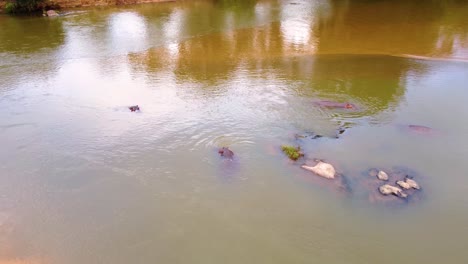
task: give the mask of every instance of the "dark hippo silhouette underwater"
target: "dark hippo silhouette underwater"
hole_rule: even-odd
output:
[[[218,165],[218,172],[219,178],[223,181],[230,181],[234,179],[239,173],[239,169],[240,167],[238,158],[236,158],[234,152],[228,147],[222,147],[218,149],[218,153],[221,159]]]
[[[425,136],[436,136],[441,135],[441,132],[436,129],[432,128],[427,126],[410,124],[411,125],[401,125],[401,124],[396,126],[404,132],[408,133],[409,134]]]

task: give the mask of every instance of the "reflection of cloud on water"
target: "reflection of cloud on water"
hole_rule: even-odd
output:
[[[177,40],[181,37],[182,31],[184,27],[184,20],[185,14],[183,10],[179,9],[176,10],[170,14],[168,21],[163,25],[164,38],[169,41],[173,41]]]
[[[314,12],[316,8],[314,2],[308,1],[297,4],[293,4],[286,3],[282,6],[281,13],[282,11],[281,31],[283,38],[289,49],[306,51],[311,52],[315,52],[317,40],[313,39],[312,33],[314,28],[314,23],[315,19]]]
[[[123,12],[110,16],[108,21],[109,27],[109,36],[112,46],[117,49],[122,48],[126,50],[137,50],[143,48],[147,46],[147,27],[146,23],[145,18],[141,16],[135,12]]]
[[[285,41],[288,43],[295,45],[305,45],[309,43],[310,37],[310,29],[309,25],[306,21],[294,20],[290,19],[285,21],[281,23],[281,31],[284,36]]]
[[[255,5],[255,18],[256,20],[260,25],[269,22],[270,18],[271,3],[267,2],[260,2]]]

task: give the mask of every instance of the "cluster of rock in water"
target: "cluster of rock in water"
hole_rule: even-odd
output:
[[[395,196],[405,200],[422,189],[412,175],[397,173],[373,168],[368,171],[367,177],[374,179],[370,184],[370,188],[377,186],[378,193],[383,196]],[[311,166],[307,164],[302,164],[301,168],[311,172],[319,176],[329,180],[335,181],[345,189],[349,191],[349,187],[344,176],[338,173],[335,169],[333,165],[322,160],[315,159],[315,165]],[[305,156],[300,147],[296,147],[288,145],[282,145],[281,149],[291,160],[296,161]],[[322,101],[316,104],[322,107],[348,109],[357,109],[355,105],[348,103],[340,103],[329,101]],[[223,159],[234,160],[234,152],[228,147],[222,147],[217,151]],[[406,127],[411,131],[428,134],[433,132],[431,128],[417,125],[410,125]],[[301,135],[295,134],[295,140],[306,139],[316,139],[324,137],[322,136],[309,132]],[[137,105],[127,107],[132,112],[139,112],[141,108]],[[339,128],[333,138],[337,138],[346,131],[344,128]]]
[[[359,186],[369,193],[369,201],[374,202],[393,202],[397,201],[406,202],[414,195],[421,190],[420,185],[415,178],[417,174],[410,170],[401,168],[387,169],[381,169],[373,168],[363,173],[364,178],[357,178],[360,182]],[[323,160],[315,159],[313,166],[307,163],[299,165],[303,169],[312,172],[313,174],[323,178],[332,185],[349,194],[353,192],[350,186],[348,177],[338,173],[333,165]],[[295,162],[301,159],[307,160],[300,146],[282,145],[281,149],[288,158]],[[221,147],[218,152],[224,158],[232,160],[235,154],[227,147]],[[324,137],[313,133],[306,133],[302,135],[295,135],[295,140],[308,139],[316,139]],[[339,128],[335,137],[331,138],[337,138],[346,130]]]
[[[406,175],[404,179],[396,180],[394,185],[387,183],[380,186],[378,190],[381,194],[386,195],[394,195],[401,198],[408,198],[408,195],[413,194],[408,192],[411,190],[419,190],[421,189],[418,183],[410,176]],[[385,171],[376,169],[371,169],[369,172],[369,176],[376,177],[381,181],[390,181],[390,177]]]
[[[373,194],[377,193],[382,196],[395,196],[404,200],[406,200],[417,192],[421,190],[420,186],[414,178],[414,174],[404,170],[388,170],[372,168],[366,174],[367,179],[360,179],[368,183],[363,185]],[[341,185],[345,180],[345,176],[338,173],[333,165],[324,161],[325,160],[314,159],[315,165],[302,164],[301,168],[311,172],[319,176],[332,181],[339,181]],[[286,146],[282,146],[283,153],[294,161],[298,160],[298,157],[303,157],[305,156],[300,147]],[[308,138],[309,139],[315,139],[323,137],[312,133],[306,133],[302,135],[295,135],[296,140]],[[343,128],[338,128],[335,139],[345,131]],[[349,186],[346,186],[346,190],[350,190]]]

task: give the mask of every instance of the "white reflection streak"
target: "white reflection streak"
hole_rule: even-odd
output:
[[[271,11],[271,4],[269,3],[260,3],[260,2],[255,5],[255,15],[257,22],[257,24],[266,24],[269,20],[269,15]]]
[[[147,30],[146,23],[143,17],[138,14],[134,12],[122,12],[124,13],[119,13],[112,16],[109,21],[110,34],[113,45],[121,45],[123,42],[128,48],[144,47],[147,41]]]
[[[284,43],[288,43],[290,48],[294,50],[299,50],[315,51],[316,47],[316,41],[311,37],[313,37],[311,33],[313,28],[314,15],[312,11],[314,8],[314,3],[308,2],[302,2],[301,4],[293,5],[285,4],[282,10],[281,32],[283,36]]]
[[[181,10],[175,10],[170,16],[167,23],[165,23],[163,27],[164,34],[165,39],[171,43],[166,46],[170,56],[173,58],[177,57],[179,53],[179,45],[177,44],[182,36],[182,32],[181,31],[183,27],[184,16],[184,12]]]
[[[165,38],[170,42],[177,42],[183,33],[181,31],[183,27],[184,16],[184,12],[181,10],[177,10],[172,13],[171,14],[167,22],[168,23],[165,23],[163,27]]]
[[[292,44],[296,46],[299,45],[305,45],[309,43],[310,37],[310,29],[311,23],[308,21],[301,21],[294,19],[288,19],[288,20],[281,22],[281,31],[284,37],[285,41]]]

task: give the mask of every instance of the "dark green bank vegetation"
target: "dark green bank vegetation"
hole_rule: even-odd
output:
[[[8,0],[5,6],[5,12],[11,14],[25,14],[40,13],[50,9],[58,9],[58,6],[55,5],[51,3],[46,0]]]

